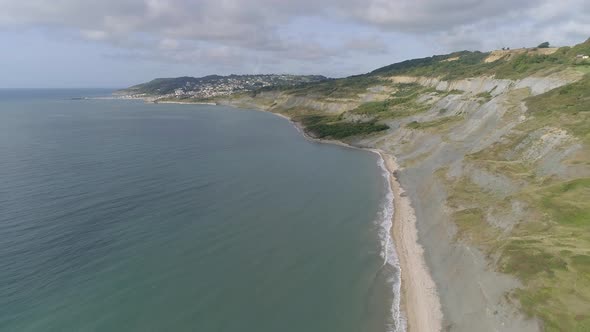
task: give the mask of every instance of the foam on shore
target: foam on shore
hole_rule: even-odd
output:
[[[381,241],[381,256],[383,259],[383,264],[382,269],[386,269],[388,285],[391,285],[393,295],[391,307],[391,316],[392,320],[389,324],[387,332],[402,332],[406,331],[406,321],[401,310],[401,269],[392,238],[392,232],[394,212],[394,195],[391,186],[391,175],[386,166],[382,155],[377,151],[373,151],[379,155],[378,165],[382,171],[382,175],[386,182],[386,193],[384,203],[377,222],[379,226],[379,237]]]

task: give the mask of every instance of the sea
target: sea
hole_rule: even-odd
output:
[[[402,331],[404,323],[399,314],[399,272],[390,236],[392,206],[386,171],[377,153],[306,140],[287,120],[269,113],[208,105],[150,104],[142,101],[100,98],[112,94],[109,89],[4,89],[0,91],[0,331],[77,331],[327,332]]]

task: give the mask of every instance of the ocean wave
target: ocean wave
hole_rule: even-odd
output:
[[[382,171],[382,175],[386,182],[386,193],[379,216],[376,222],[379,227],[378,234],[381,244],[381,250],[380,254],[383,259],[382,269],[388,273],[387,282],[391,285],[393,294],[391,309],[391,321],[387,327],[387,332],[406,332],[406,321],[401,310],[401,269],[391,234],[393,225],[394,205],[394,197],[391,185],[391,175],[386,167],[383,157],[378,153],[379,157],[378,161],[378,165]]]

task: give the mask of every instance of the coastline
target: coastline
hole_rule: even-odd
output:
[[[397,178],[398,166],[393,155],[379,149],[354,146],[338,140],[329,140],[316,138],[307,134],[302,125],[283,114],[272,112],[262,108],[253,109],[255,110],[267,112],[289,121],[305,139],[313,142],[338,145],[344,147],[369,151],[378,155],[387,173],[387,182],[392,195],[393,212],[391,217],[389,234],[393,240],[394,248],[398,261],[401,278],[401,286],[399,306],[396,318],[401,321],[401,331],[398,327],[394,332],[433,332],[442,331],[443,318],[440,299],[437,292],[436,286],[429,271],[424,258],[424,250],[418,241],[418,235],[415,212],[409,199]],[[179,104],[203,104],[201,103],[167,101],[162,103]],[[224,105],[238,107],[230,104],[218,103],[213,105]],[[392,308],[392,314],[396,315],[396,308]]]
[[[315,138],[305,133],[303,126],[285,115],[272,112],[268,112],[285,119],[292,123],[299,132],[307,139],[314,142],[337,145],[350,148],[369,151],[378,154],[388,174],[388,184],[393,196],[393,212],[390,233],[394,241],[395,252],[397,255],[399,267],[401,271],[401,298],[400,305],[401,317],[397,319],[402,319],[407,332],[431,332],[442,331],[442,324],[443,318],[440,301],[435,284],[424,260],[424,250],[418,241],[418,236],[415,213],[410,200],[396,177],[396,173],[399,169],[394,157],[380,149],[356,147],[337,140],[328,140]]]
[[[386,167],[390,173],[390,184],[394,198],[394,209],[392,233],[399,261],[402,271],[401,275],[402,293],[402,307],[406,317],[408,332],[437,331],[442,331],[442,311],[435,284],[426,265],[423,254],[424,250],[418,242],[415,214],[410,200],[398,181],[395,175],[399,167],[392,156],[381,151],[379,153],[383,159]]]

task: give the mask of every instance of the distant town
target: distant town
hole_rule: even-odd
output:
[[[157,79],[122,90],[115,92],[120,98],[142,98],[155,100],[172,98],[181,99],[191,98],[194,99],[206,99],[233,94],[241,92],[253,91],[261,88],[283,86],[293,86],[302,84],[327,80],[329,78],[319,75],[301,75],[272,74],[268,75],[234,75],[224,76],[214,75],[197,78],[193,77],[163,78]]]

